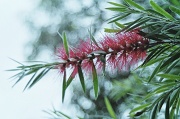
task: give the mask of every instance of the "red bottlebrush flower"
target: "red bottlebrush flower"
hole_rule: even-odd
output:
[[[78,67],[79,66],[75,65],[73,70],[69,78],[70,79],[74,79],[74,78],[78,72]]]
[[[96,65],[96,68],[101,69],[102,69],[103,65],[103,63],[106,63],[106,68],[110,67],[111,68],[117,68],[120,70],[125,69],[129,69],[129,66],[132,66],[138,63],[139,60],[143,60],[146,56],[146,50],[148,46],[149,42],[148,39],[145,38],[138,34],[138,33],[140,29],[139,28],[128,32],[122,32],[109,36],[108,35],[103,38],[98,44],[98,46],[92,42],[91,42],[89,38],[87,41],[81,41],[79,45],[75,48],[69,48],[69,58],[67,55],[64,48],[62,48],[58,49],[58,55],[59,59],[64,60],[66,60],[65,65],[61,66],[62,70],[65,66],[65,68],[72,66],[74,69],[73,74],[72,72],[73,78],[77,73],[76,66],[79,65],[83,68],[82,69],[88,72],[92,71],[92,66]],[[105,61],[101,61],[102,56]]]
[[[107,63],[106,61],[107,65],[108,66],[109,66],[114,69],[116,66],[117,68],[117,58],[116,60],[117,55],[115,54],[108,54],[107,57]]]
[[[102,71],[103,66],[105,62],[105,56],[103,55],[101,56],[97,56],[95,60],[95,62],[97,69],[98,72]]]
[[[77,56],[81,58],[86,58],[88,54],[92,53],[94,51],[94,47],[90,40],[88,38],[88,41],[80,41],[80,43],[77,48],[78,49],[76,53]]]
[[[109,36],[105,36],[103,41],[101,42],[102,46],[102,49],[106,49],[108,52],[110,47],[111,49],[114,50],[115,50],[117,44],[116,43],[115,39]]]
[[[68,55],[67,55],[65,50],[64,47],[61,47],[57,49],[57,55],[59,59],[67,61],[65,60],[68,60]]]
[[[77,58],[76,52],[78,52],[76,50],[78,49],[75,48],[70,48],[69,51],[69,58]]]
[[[129,61],[129,58],[126,52],[127,51],[124,51],[118,55],[117,60],[117,66],[116,66],[119,70],[123,69],[127,69],[127,67],[129,64],[128,59]]]
[[[143,37],[138,34],[139,30],[140,29],[136,29],[128,32],[122,32],[117,34],[113,36],[106,36],[103,41],[100,41],[100,44],[103,50],[108,53],[107,54],[106,57],[107,65],[113,68],[119,67],[117,68],[119,69],[126,69],[126,67],[130,67],[127,65],[135,65],[139,60],[143,60],[146,56],[146,47],[147,47],[149,42],[148,39],[147,39]]]
[[[92,70],[93,64],[93,60],[87,59],[85,60],[83,60],[81,64],[83,70],[84,70],[88,73],[90,73]]]
[[[65,64],[59,64],[57,67],[58,70],[59,68],[59,72],[62,73],[64,72],[66,68]]]

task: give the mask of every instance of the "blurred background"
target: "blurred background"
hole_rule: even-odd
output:
[[[52,104],[59,104],[60,95],[58,90],[59,85],[52,80],[44,80],[39,86],[35,87],[31,90],[23,92],[23,88],[26,82],[18,85],[13,88],[12,87],[14,83],[13,79],[8,79],[16,72],[10,72],[4,71],[10,69],[15,68],[18,64],[9,59],[11,58],[15,59],[21,62],[27,61],[26,45],[35,38],[35,34],[32,34],[29,28],[25,22],[29,15],[32,14],[37,7],[40,1],[19,0],[0,0],[0,15],[1,13],[0,22],[0,52],[1,50],[0,57],[0,72],[1,76],[0,83],[0,118],[5,119],[41,119],[46,116],[42,111],[44,109],[52,108]],[[45,55],[44,58],[48,58],[50,56]],[[44,60],[46,59],[41,59]]]
[[[86,77],[87,90],[86,94],[83,93],[79,81],[75,79],[66,93],[65,102],[61,104],[61,75],[56,71],[52,71],[30,90],[22,91],[29,77],[27,77],[13,88],[12,87],[15,81],[9,78],[15,73],[4,71],[10,69],[14,68],[19,65],[9,58],[15,59],[20,62],[36,60],[43,61],[52,62],[56,60],[54,54],[55,50],[62,42],[57,32],[62,33],[64,30],[67,34],[68,40],[70,45],[76,45],[79,39],[85,39],[89,37],[88,30],[91,29],[92,34],[98,39],[104,35],[103,28],[108,27],[114,27],[111,25],[107,24],[107,19],[113,16],[114,13],[108,11],[104,8],[109,7],[108,1],[92,0],[47,0],[10,0],[12,1],[4,0],[0,0],[0,12],[1,16],[0,21],[0,41],[1,39],[0,56],[1,60],[0,67],[1,76],[0,85],[0,114],[2,119],[42,119],[50,117],[52,116],[42,111],[44,110],[50,112],[53,108],[68,115],[73,118],[79,117],[88,118],[101,118],[108,117],[108,113],[104,101],[104,96],[108,97],[114,109],[119,116],[120,117],[128,118],[127,115],[136,102],[133,102],[132,98],[138,101],[141,97],[131,95],[134,91],[141,95],[147,92],[147,87],[140,86],[141,80],[135,75],[133,75],[129,72],[117,73],[113,76],[107,77],[100,76],[99,96],[97,100],[95,100],[93,90],[91,76]],[[118,2],[115,0],[110,0],[113,2]],[[138,2],[143,2],[140,0],[135,0]],[[123,80],[127,78],[132,80]]]

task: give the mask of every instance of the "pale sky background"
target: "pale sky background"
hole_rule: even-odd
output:
[[[45,119],[49,116],[41,111],[51,109],[53,105],[59,109],[63,108],[60,106],[61,100],[61,83],[57,76],[55,77],[51,74],[46,77],[35,86],[31,89],[24,92],[23,93],[23,89],[28,78],[24,79],[26,81],[20,83],[12,89],[14,82],[13,80],[8,78],[12,76],[16,72],[8,72],[4,70],[15,68],[18,64],[9,59],[8,57],[15,59],[19,61],[25,61],[25,55],[23,51],[26,43],[33,37],[29,31],[28,28],[23,21],[23,17],[29,12],[35,8],[33,7],[37,7],[37,1],[25,0],[0,0],[0,42],[1,40],[0,47],[0,75],[1,73],[0,80],[0,118],[3,119]],[[64,106],[63,109],[67,109]],[[54,73],[56,72],[51,72]]]

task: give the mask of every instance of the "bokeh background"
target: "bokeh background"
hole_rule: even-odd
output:
[[[41,111],[44,109],[52,108],[53,105],[58,105],[59,107],[61,97],[59,89],[61,83],[56,83],[56,78],[51,76],[47,77],[39,84],[31,90],[26,90],[28,91],[23,92],[23,88],[26,82],[28,78],[24,79],[26,81],[21,83],[13,88],[12,87],[14,83],[13,79],[8,79],[16,72],[12,72],[4,71],[10,69],[14,68],[19,65],[10,59],[11,58],[15,59],[21,62],[27,61],[27,54],[28,50],[26,47],[30,41],[35,40],[36,35],[32,33],[26,22],[30,14],[33,14],[36,10],[40,1],[18,0],[0,0],[0,15],[1,13],[0,22],[0,62],[1,60],[0,67],[0,75],[1,73],[0,80],[0,118],[5,119],[41,119],[47,117],[47,115]],[[41,60],[50,60],[51,53],[45,52],[48,54],[43,56]],[[42,20],[44,19],[39,19]]]

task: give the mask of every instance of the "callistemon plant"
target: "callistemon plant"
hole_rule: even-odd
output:
[[[116,70],[123,71],[128,71],[136,67],[140,69],[153,65],[154,66],[146,76],[147,72],[145,74],[143,78],[140,82],[142,85],[147,84],[152,88],[145,95],[138,91],[133,91],[132,87],[125,84],[125,88],[127,87],[128,92],[122,92],[124,93],[128,93],[128,96],[123,97],[123,100],[131,99],[128,101],[134,101],[129,97],[132,97],[140,106],[137,107],[130,111],[130,117],[134,118],[135,116],[139,116],[148,112],[151,112],[146,116],[152,119],[156,118],[158,112],[163,112],[166,119],[172,119],[179,118],[180,102],[180,75],[179,71],[180,63],[179,65],[180,53],[180,8],[179,10],[180,5],[178,0],[163,0],[162,7],[152,0],[149,0],[149,7],[147,8],[142,6],[131,0],[124,0],[123,4],[119,3],[109,2],[112,6],[105,9],[118,13],[109,19],[109,23],[117,25],[113,28],[105,28],[105,32],[111,32],[99,40],[95,40],[91,33],[89,39],[80,41],[78,45],[74,47],[69,45],[64,32],[61,36],[63,41],[63,46],[59,47],[55,55],[58,57],[56,62],[51,63],[41,62],[34,62],[37,64],[29,65],[25,65],[18,62],[21,65],[10,71],[20,71],[12,77],[18,78],[15,84],[22,80],[25,76],[32,75],[24,89],[33,87],[36,83],[52,69],[57,70],[63,76],[62,93],[62,101],[64,98],[66,89],[71,83],[75,76],[79,75],[80,82],[84,91],[86,90],[84,78],[84,73],[92,75],[92,79],[95,97],[98,97],[98,73],[106,74],[107,70],[112,72]],[[107,98],[105,98],[105,104],[112,118],[116,119],[116,115]],[[120,89],[114,88],[113,95],[115,94],[117,99],[121,101],[122,90]],[[127,19],[132,18],[128,23],[121,24],[121,20],[125,18]],[[139,68],[138,65],[140,60],[144,61]],[[137,97],[144,99],[141,101],[137,101]],[[138,15],[136,17],[132,17],[133,13]],[[115,80],[115,82],[119,87],[119,82]],[[131,96],[131,91],[136,94]],[[145,56],[148,49],[148,57]],[[124,87],[124,82],[120,86]],[[147,0],[142,3],[147,3]]]
[[[94,42],[89,39],[86,41],[81,41],[78,46],[74,48],[69,47],[67,53],[65,48],[63,47],[58,48],[57,53],[58,58],[63,62],[58,66],[60,72],[64,72],[66,68],[70,67],[74,69],[73,70],[71,76],[74,77],[78,72],[78,67],[80,67],[87,72],[91,72],[93,69],[94,65],[98,70],[102,70],[104,66],[114,68],[118,68],[118,70],[126,69],[130,66],[137,64],[139,60],[141,60],[145,59],[146,55],[146,51],[148,47],[149,43],[148,39],[143,37],[142,36],[138,34],[139,30],[140,29],[136,29],[128,32],[121,32],[116,34],[106,35],[102,40],[98,42]]]
[[[107,69],[109,68],[113,69],[117,68],[119,71],[124,70],[129,70],[129,66],[133,66],[137,64],[139,60],[141,60],[145,59],[146,55],[146,51],[148,47],[149,43],[148,39],[143,37],[139,34],[140,29],[139,28],[126,32],[121,32],[108,35],[104,36],[104,38],[98,42],[94,40],[89,39],[86,41],[81,41],[77,47],[71,47],[67,45],[67,41],[65,39],[64,42],[64,47],[62,47],[58,48],[57,53],[58,58],[62,62],[56,67],[59,69],[60,73],[63,73],[65,78],[66,76],[66,69],[71,67],[72,71],[72,72],[66,83],[63,85],[67,88],[76,75],[77,74],[79,74],[79,77],[84,90],[85,91],[84,81],[84,77],[82,71],[83,70],[87,73],[92,73],[93,77],[93,81],[96,80],[97,76],[97,72],[102,70],[103,72]],[[95,95],[97,96],[98,91],[98,87],[96,90],[95,88]]]
[[[144,60],[146,57],[146,51],[150,45],[148,39],[140,35],[142,33],[140,27],[129,31],[124,31],[116,33],[107,34],[97,42],[91,34],[91,38],[85,41],[81,40],[79,44],[75,47],[69,46],[66,38],[66,34],[64,32],[61,36],[63,40],[63,45],[57,49],[56,55],[58,58],[58,62],[38,64],[26,66],[18,62],[22,66],[16,67],[18,68],[13,70],[23,70],[12,77],[19,77],[15,84],[19,82],[22,78],[28,75],[33,74],[32,78],[28,82],[24,89],[30,88],[40,80],[47,73],[52,69],[57,69],[63,76],[63,86],[62,99],[64,99],[65,92],[67,88],[78,73],[84,93],[86,89],[85,86],[84,73],[92,74],[93,83],[95,96],[98,97],[98,78],[97,73],[102,71],[105,75],[105,71],[109,69],[112,71],[117,68],[119,71],[126,70],[128,71],[130,67],[138,66],[136,65],[140,60]],[[66,71],[72,71],[68,77]]]

